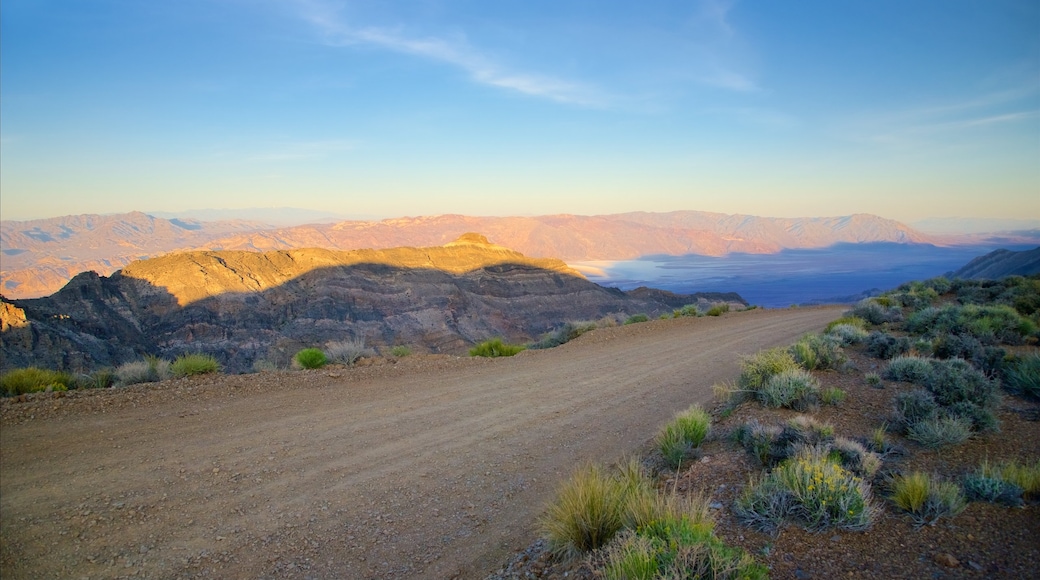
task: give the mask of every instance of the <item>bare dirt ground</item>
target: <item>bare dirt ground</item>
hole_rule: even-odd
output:
[[[561,347],[494,360],[418,355],[365,367],[184,379],[124,389],[36,395],[24,401],[3,400],[0,419],[0,572],[4,578],[190,577],[239,578],[482,578],[535,537],[535,522],[556,486],[583,460],[609,462],[639,451],[671,414],[694,403],[709,404],[712,384],[737,376],[739,356],[791,341],[841,315],[841,307],[735,312],[716,318],[678,319],[597,330]]]

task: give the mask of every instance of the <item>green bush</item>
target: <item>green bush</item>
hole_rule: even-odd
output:
[[[657,445],[663,456],[671,467],[676,468],[687,458],[692,450],[699,447],[709,432],[711,420],[711,416],[698,405],[694,405],[685,411],[676,415],[673,420],[664,425],[656,439]]]
[[[305,369],[318,369],[324,367],[328,362],[326,354],[321,350],[317,348],[306,348],[297,352],[294,358],[296,364]]]
[[[874,372],[867,372],[864,376],[866,383],[870,386],[876,388],[884,388],[884,386],[881,377],[878,373]]]
[[[1004,388],[1013,394],[1035,399],[1040,399],[1040,354],[1032,353],[1019,358],[1005,369]]]
[[[879,325],[889,322],[898,322],[902,320],[902,314],[899,308],[883,297],[867,298],[860,302],[846,314],[863,320],[872,325]]]
[[[838,369],[848,361],[840,346],[840,339],[835,337],[816,335],[806,335],[788,349],[793,358],[806,370],[819,370]]]
[[[860,530],[870,527],[877,511],[873,501],[869,484],[833,461],[813,450],[806,450],[782,464],[758,481],[746,487],[734,506],[734,511],[738,518],[746,524],[762,530],[772,530],[789,521],[797,522],[812,531],[834,528]]]
[[[492,358],[513,356],[526,349],[524,345],[514,345],[504,344],[500,338],[495,338],[482,342],[469,350],[469,356],[478,356]]]
[[[846,392],[839,388],[834,387],[820,390],[820,399],[823,404],[828,405],[837,405],[844,401],[846,397]]]
[[[64,372],[42,369],[35,367],[28,367],[9,371],[0,377],[0,388],[6,396],[14,396],[27,393],[47,391],[66,391],[73,382],[72,374]]]
[[[754,355],[743,357],[741,364],[741,373],[738,379],[738,387],[748,393],[754,394],[761,390],[772,376],[788,371],[800,370],[799,365],[787,350],[779,347],[773,349],[762,351]]]
[[[820,389],[818,381],[808,372],[801,368],[783,372],[771,376],[766,383],[757,393],[757,398],[764,406],[787,408],[798,410],[807,410],[817,405],[820,398]]]
[[[700,315],[700,313],[696,305],[688,304],[678,309],[674,310],[672,314],[673,318],[688,317],[696,317]]]
[[[192,354],[184,354],[176,358],[171,365],[170,368],[174,376],[181,377],[200,374],[214,373],[220,371],[220,366],[216,359],[212,356],[199,353]]]
[[[722,304],[717,304],[711,307],[706,313],[707,316],[719,316],[730,311],[730,307],[728,303],[724,303]]]
[[[758,563],[741,549],[728,547],[712,533],[710,527],[693,522],[687,515],[679,514],[660,519],[635,531],[627,531],[606,551],[606,562],[598,576],[611,580],[650,580],[662,578],[703,578],[761,580],[768,578],[768,568]]]
[[[413,353],[409,346],[401,345],[396,345],[389,350],[392,356],[400,358],[408,356]]]
[[[915,472],[908,475],[900,475],[893,478],[891,499],[898,508],[906,512],[919,524],[933,523],[941,517],[953,517],[965,509],[966,502],[960,488],[953,483],[934,480],[927,474],[922,472]]]
[[[809,447],[827,447],[834,441],[834,429],[830,424],[818,421],[808,416],[798,416],[788,421],[782,426],[764,426],[753,419],[738,427],[734,434],[736,440],[766,467],[774,466],[794,456],[799,450]]]
[[[646,322],[650,319],[646,314],[636,314],[629,317],[625,320],[623,324],[627,325],[632,324]]]

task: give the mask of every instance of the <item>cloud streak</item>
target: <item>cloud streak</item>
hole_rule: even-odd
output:
[[[455,67],[466,72],[474,82],[526,95],[574,105],[600,108],[608,106],[610,99],[599,90],[584,84],[543,75],[511,70],[488,57],[462,39],[409,35],[399,28],[359,27],[350,26],[329,4],[312,1],[298,1],[301,17],[318,31],[327,45],[335,46],[365,45],[414,56]]]

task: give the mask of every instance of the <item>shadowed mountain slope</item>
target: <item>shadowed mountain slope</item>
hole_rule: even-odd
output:
[[[1010,275],[1019,275],[1026,276],[1040,273],[1040,247],[1026,251],[1012,251],[1004,249],[999,249],[974,259],[963,267],[952,273],[951,277],[968,279],[973,278],[998,279]]]
[[[135,262],[108,278],[89,271],[76,277],[58,293],[46,298],[9,301],[0,312],[5,330],[0,336],[4,367],[35,365],[72,369],[118,364],[150,353],[171,357],[184,352],[206,352],[214,355],[231,371],[247,370],[260,360],[284,365],[299,348],[361,338],[372,346],[403,344],[433,352],[462,352],[471,344],[497,335],[511,341],[528,341],[566,321],[644,313],[653,316],[690,303],[705,307],[717,302],[745,305],[737,294],[627,293],[593,284],[559,260],[531,258],[488,242],[483,236],[469,234],[442,247],[340,252],[312,249],[262,253],[234,252],[188,252]]]

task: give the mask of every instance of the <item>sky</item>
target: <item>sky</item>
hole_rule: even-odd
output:
[[[604,214],[631,211],[697,210],[782,217],[845,215],[864,212],[907,221],[933,217],[1040,218],[1040,4],[1034,0],[657,1],[537,0],[179,0],[173,3],[126,0],[4,0],[0,5],[0,219],[21,220],[72,214],[212,208],[298,207],[352,216]]]

